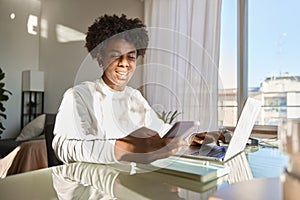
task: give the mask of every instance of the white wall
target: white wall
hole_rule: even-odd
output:
[[[38,35],[32,35],[27,33],[27,24],[28,16],[31,14],[39,16],[40,10],[41,2],[36,0],[0,0],[0,62],[0,66],[6,75],[4,80],[6,89],[10,90],[13,94],[5,104],[6,109],[7,119],[2,122],[6,129],[1,136],[2,138],[15,137],[19,132],[20,128],[21,100],[21,74],[23,70],[32,69],[38,69],[39,49],[39,40]],[[10,18],[10,13],[15,13],[15,20]]]
[[[89,58],[83,41],[61,43],[57,41],[56,26],[60,24],[83,33],[87,33],[87,27],[92,24],[95,18],[104,14],[119,14],[123,13],[130,17],[137,17],[143,19],[144,13],[144,3],[140,0],[45,0],[41,1],[35,0],[0,0],[0,23],[1,27],[0,32],[0,65],[6,74],[5,82],[6,88],[13,92],[13,96],[5,103],[7,110],[7,119],[4,123],[6,130],[1,138],[13,138],[18,134],[20,129],[21,99],[21,71],[28,69],[39,69],[45,72],[45,112],[50,113],[56,113],[65,90],[73,85],[78,71],[87,71],[86,68],[80,67],[85,59]],[[47,31],[43,28],[43,37],[36,36],[28,34],[26,29],[28,14],[30,13],[36,15],[48,23]],[[142,78],[142,71],[138,69],[131,84],[135,85],[140,85]],[[9,16],[11,12],[16,12],[16,20],[11,20]],[[98,70],[97,66],[91,70]],[[93,71],[92,75],[95,76]]]

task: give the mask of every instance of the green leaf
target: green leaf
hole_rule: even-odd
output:
[[[5,83],[1,81],[5,78],[5,74],[1,68],[0,66],[0,68],[0,99],[0,119],[3,118],[3,119],[7,119],[7,115],[4,113],[6,110],[2,102],[6,101],[10,98],[9,97],[8,95],[12,95],[12,93],[4,88],[5,87]],[[0,134],[4,132],[2,131],[5,129],[2,123],[2,121],[0,121]]]
[[[181,114],[182,113],[178,113],[177,109],[176,111],[172,112],[174,111],[165,112],[167,111],[162,111],[161,113],[157,112],[156,113],[159,118],[165,122],[163,123],[166,123],[171,124],[177,116]]]
[[[178,113],[177,109],[172,115],[169,121],[169,124],[173,124],[172,123],[177,116],[181,114],[181,113],[182,112]]]
[[[0,97],[0,101],[7,101],[9,97],[6,95],[2,94]]]
[[[164,122],[165,124],[166,122],[166,117],[165,119],[166,114],[167,113],[163,111],[162,114],[162,118],[161,118]]]
[[[173,112],[171,111],[169,111],[166,116],[166,118],[165,118],[167,123],[168,123],[170,114]]]
[[[1,121],[0,123],[0,130],[5,130],[5,128],[2,123]]]
[[[4,90],[5,92],[11,95],[13,94],[9,91],[5,89]]]
[[[6,108],[1,104],[3,103],[0,103],[0,110],[1,112],[5,112]]]
[[[0,113],[0,117],[4,118],[5,120],[7,118],[6,114],[2,113]]]
[[[0,75],[0,80],[4,79],[5,75],[1,70]]]

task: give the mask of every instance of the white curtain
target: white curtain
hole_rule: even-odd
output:
[[[144,61],[144,80],[143,91],[145,96],[153,108],[158,112],[165,111],[173,111],[177,110],[182,113],[178,116],[177,120],[199,120],[201,124],[201,129],[205,130],[216,129],[218,125],[218,111],[217,107],[218,87],[218,74],[219,56],[220,38],[221,0],[145,0],[145,24],[147,25],[149,33],[149,48]]]

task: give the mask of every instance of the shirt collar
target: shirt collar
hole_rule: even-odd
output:
[[[125,93],[126,87],[125,88],[123,91],[118,91],[111,88],[106,84],[102,78],[100,78],[96,80],[96,90],[100,92],[105,95],[111,96],[112,95],[120,95]]]

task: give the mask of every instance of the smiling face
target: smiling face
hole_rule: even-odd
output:
[[[102,77],[105,83],[111,88],[118,91],[122,91],[125,87],[134,73],[136,67],[136,63],[137,55],[135,46],[131,43],[130,43],[123,39],[114,39],[108,43],[106,47],[103,55],[98,54],[98,62],[104,65],[104,72]]]

